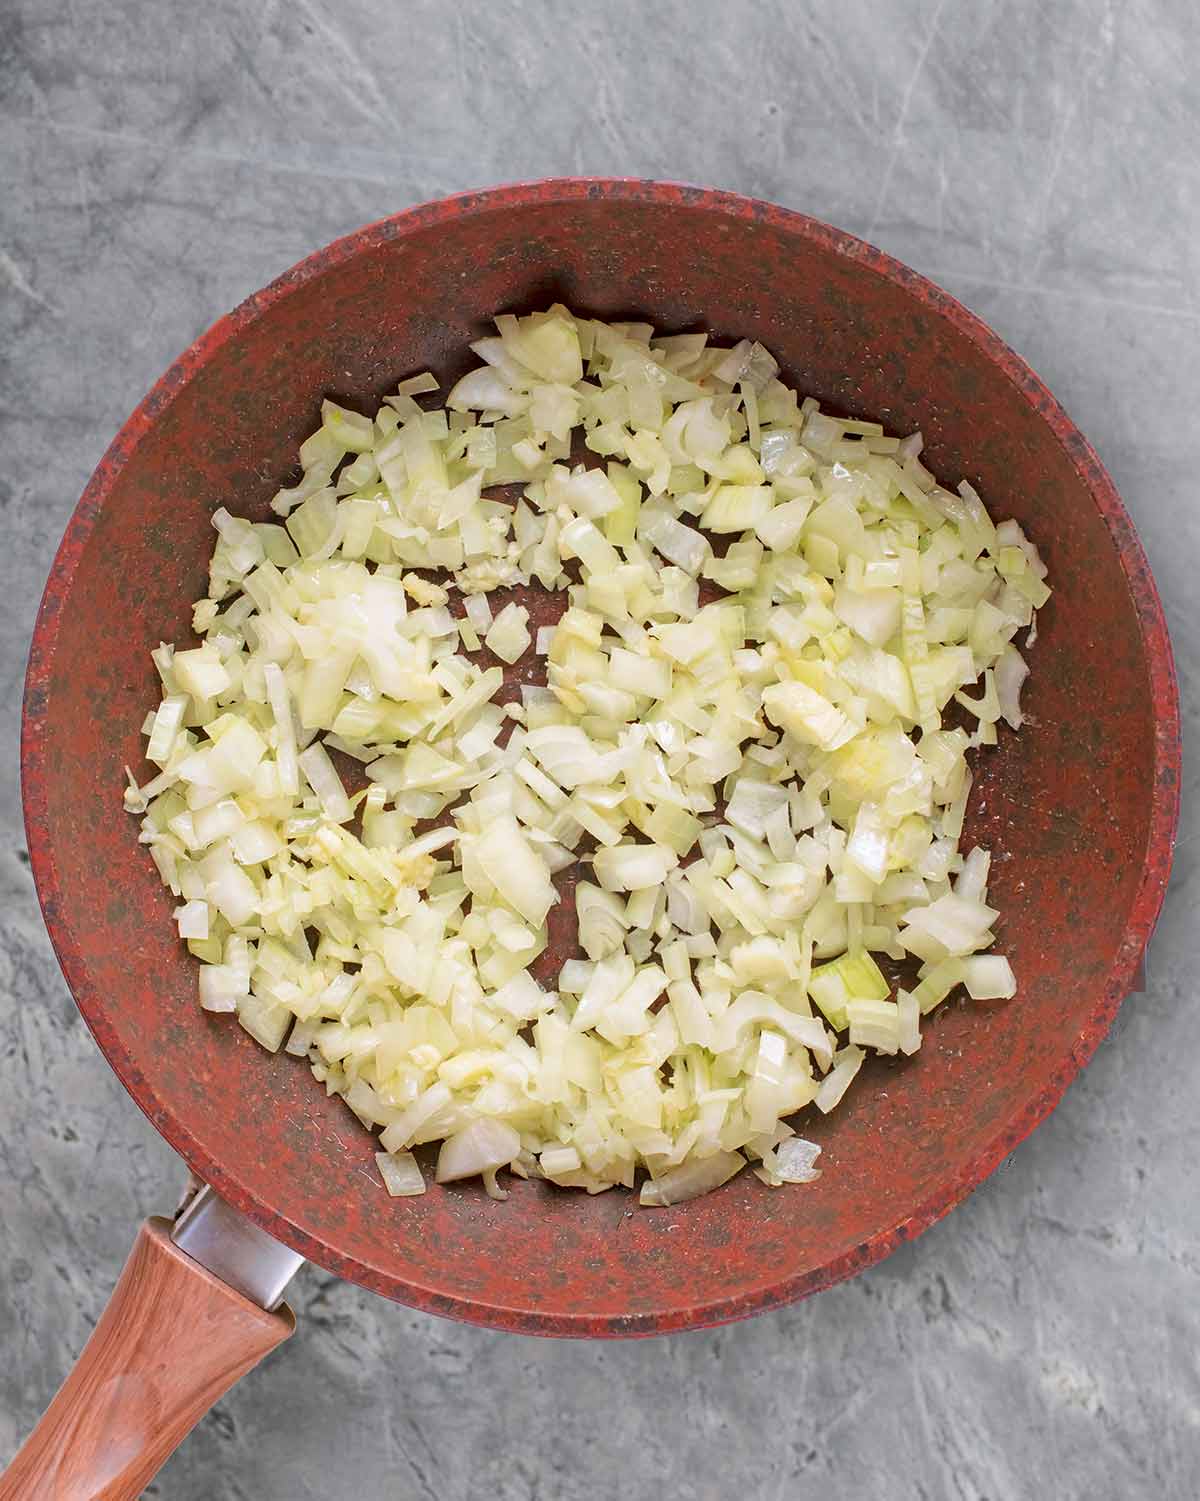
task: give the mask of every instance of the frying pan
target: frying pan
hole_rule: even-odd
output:
[[[504,187],[416,208],[361,230],[310,257],[214,326],[163,377],[116,438],[84,493],[56,558],[36,625],[26,687],[23,752],[25,810],[32,866],[51,938],[80,1009],[113,1068],[156,1127],[235,1214],[320,1266],[415,1308],[512,1331],[563,1336],[644,1335],[731,1320],[805,1296],[874,1263],[951,1209],[1049,1112],[1105,1034],[1135,974],[1166,887],[1177,808],[1180,728],[1172,659],[1158,598],[1133,527],[1096,455],[1033,372],[954,299],[869,245],[792,212],[723,193],[641,180],[568,180]],[[788,379],[840,412],[927,435],[926,461],[944,479],[970,478],[998,516],[1016,516],[1044,551],[1055,592],[1039,623],[1024,731],[981,757],[965,838],[994,850],[992,897],[1021,990],[1014,1003],[943,1006],[916,1059],[870,1063],[845,1109],[803,1127],[824,1149],[819,1183],[771,1192],[746,1172],[711,1196],[664,1211],[639,1211],[621,1191],[589,1198],[530,1181],[496,1204],[475,1186],[432,1187],[423,1198],[389,1200],[372,1169],[373,1141],[297,1060],[265,1054],[239,1027],[198,1009],[193,965],[174,938],[172,906],[121,807],[122,764],[140,764],[139,723],[157,693],[150,648],[189,635],[189,601],[203,592],[214,507],[264,514],[326,396],[368,408],[402,376],[429,367],[448,381],[466,367],[466,347],[496,311],[538,308],[557,300],[598,317],[643,316],[662,328],[758,338],[778,355]],[[287,1312],[267,1313],[187,1258],[151,1221],[85,1359],[26,1448],[0,1495],[131,1496],[212,1399],[291,1328]],[[81,1397],[104,1415],[101,1439],[80,1413]]]

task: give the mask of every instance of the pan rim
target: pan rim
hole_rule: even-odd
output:
[[[1131,985],[1165,898],[1179,813],[1181,746],[1178,688],[1165,617],[1144,550],[1118,492],[1096,453],[1034,370],[978,317],[931,281],[873,245],[800,212],[722,190],[641,178],[565,177],[510,183],[426,202],[355,230],[312,253],[214,323],[164,373],[126,421],[100,461],[71,517],[53,562],[35,623],[25,681],[21,738],[21,776],[27,846],[41,910],[68,987],[110,1066],[153,1125],[194,1171],[261,1228],[323,1268],[410,1307],[500,1330],[558,1337],[642,1336],[724,1323],[782,1306],[835,1284],[874,1264],[951,1211],[1048,1115],[1103,1039]],[[307,282],[389,242],[468,216],[524,206],[575,202],[593,198],[684,206],[785,229],[894,283],[963,334],[1012,382],[1062,446],[1106,524],[1134,599],[1151,693],[1155,743],[1147,840],[1141,877],[1111,971],[1069,1053],[1049,1084],[1005,1118],[988,1145],[905,1216],[819,1268],[682,1308],[626,1314],[554,1314],[454,1294],[396,1276],[315,1237],[272,1207],[196,1140],[186,1120],[164,1103],[120,1042],[63,911],[46,819],[50,786],[46,762],[46,706],[64,599],[105,500],[142,440],[160,416],[228,342]]]

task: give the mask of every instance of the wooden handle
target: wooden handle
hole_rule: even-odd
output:
[[[296,1320],[287,1306],[269,1313],[223,1283],[173,1244],[167,1219],[146,1220],[105,1310],[70,1375],[0,1481],[0,1501],[133,1501],[194,1425],[224,1392],[292,1333]]]

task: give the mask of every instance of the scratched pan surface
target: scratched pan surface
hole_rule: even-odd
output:
[[[1177,805],[1179,739],[1176,690],[1161,609],[1134,530],[1095,454],[1032,372],[975,318],[934,286],[865,244],[793,213],[724,194],[641,181],[567,181],[498,189],[411,210],[323,249],[213,327],[161,380],[114,441],[83,496],[54,565],[36,629],[26,689],[23,770],[30,854],[46,919],[68,982],[103,1051],[139,1105],[197,1173],[269,1231],[324,1267],[409,1305],[505,1329],[560,1335],[643,1334],[732,1319],[806,1295],[875,1262],[953,1207],[1047,1114],[1106,1032],[1135,972],[1166,884]],[[263,513],[326,395],[369,407],[402,376],[429,367],[449,379],[493,312],[541,307],[556,299],[598,316],[641,315],[663,328],[759,338],[777,354],[793,382],[844,413],[927,434],[927,460],[942,479],[971,478],[998,516],[1017,516],[1044,551],[1055,588],[1032,657],[1027,730],[980,758],[967,837],[994,850],[992,896],[1021,989],[1016,1002],[942,1007],[914,1060],[872,1062],[841,1111],[803,1126],[825,1149],[818,1184],[770,1192],[747,1173],[708,1198],[664,1211],[637,1211],[623,1191],[590,1198],[518,1181],[502,1205],[469,1184],[390,1201],[373,1174],[373,1141],[297,1060],[266,1054],[233,1024],[197,1008],[194,968],[173,937],[172,906],[120,805],[123,763],[140,765],[140,720],[158,692],[148,650],[189,634],[189,601],[202,592],[216,506]]]

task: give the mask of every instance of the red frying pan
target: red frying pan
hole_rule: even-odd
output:
[[[67,980],[100,1046],[137,1103],[215,1193],[172,1242],[166,1222],[150,1221],[82,1362],[0,1486],[0,1497],[132,1497],[212,1400],[290,1330],[290,1314],[265,1311],[300,1256],[410,1306],[506,1330],[572,1336],[643,1335],[730,1320],[807,1295],[874,1263],[957,1204],[1047,1114],[1108,1029],[1147,943],[1166,886],[1177,807],[1180,739],[1176,688],[1161,608],[1135,531],[1095,454],[1035,375],[978,320],[928,282],[864,243],[793,213],[726,194],[631,180],[566,180],[497,189],[413,209],[321,250],[214,326],[162,379],[118,435],[81,499],[54,565],[35,631],[25,701],[23,772],[29,847],[44,914]],[[189,634],[189,601],[202,592],[215,506],[264,511],[327,393],[350,405],[375,401],[401,376],[428,367],[451,379],[490,316],[556,301],[602,316],[641,315],[663,328],[755,337],[773,349],[796,385],[843,412],[926,433],[928,463],[943,476],[968,476],[1000,514],[1016,516],[1042,549],[1054,577],[1026,695],[1032,724],[981,759],[967,837],[995,850],[992,891],[1021,991],[1012,1004],[952,1004],[938,1013],[918,1058],[869,1064],[848,1108],[803,1127],[824,1149],[819,1183],[771,1192],[746,1173],[709,1197],[664,1211],[640,1211],[620,1190],[591,1199],[529,1181],[495,1204],[476,1186],[432,1187],[423,1198],[389,1200],[372,1169],[373,1141],[296,1059],[267,1055],[238,1027],[198,1009],[193,966],[176,941],[167,895],[121,809],[122,764],[139,764],[141,718],[157,694],[149,649]]]

